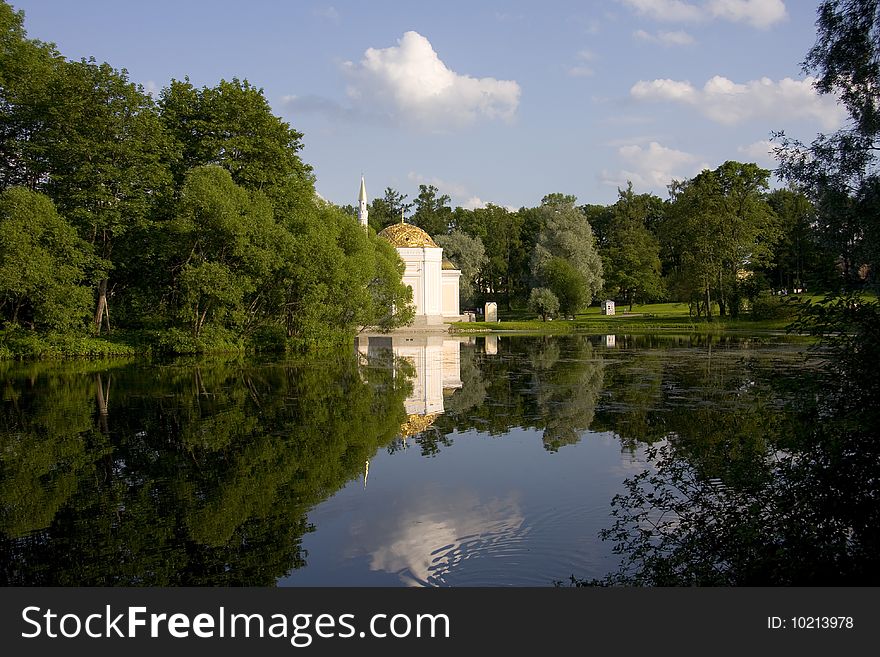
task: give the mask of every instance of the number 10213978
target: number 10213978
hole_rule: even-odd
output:
[[[774,629],[825,630],[845,630],[854,628],[854,618],[850,616],[793,616],[789,617],[767,616],[767,629]]]

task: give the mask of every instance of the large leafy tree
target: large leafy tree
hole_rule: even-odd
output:
[[[280,266],[280,253],[287,238],[283,230],[274,221],[270,205],[263,195],[245,190],[234,183],[229,172],[216,165],[194,168],[188,175],[184,184],[176,217],[168,226],[179,255],[175,270],[175,306],[182,322],[198,337],[206,325],[213,322],[238,331],[249,331],[256,327],[263,315],[272,275]]]
[[[273,113],[262,91],[246,81],[234,78],[230,81],[222,80],[213,87],[196,88],[187,80],[174,80],[160,94],[159,104],[162,120],[181,152],[181,158],[174,168],[175,178],[180,185],[190,169],[196,166],[212,164],[220,165],[229,171],[235,183],[248,189],[261,190],[275,202],[279,195],[294,192],[294,196],[309,202],[314,191],[312,169],[299,158],[303,135]]]
[[[643,301],[662,297],[663,285],[661,277],[660,246],[658,239],[648,227],[651,217],[662,212],[662,200],[649,194],[635,195],[630,182],[626,190],[619,190],[619,199],[610,210],[611,219],[607,226],[604,248],[599,249],[603,256],[606,289],[613,296],[618,296],[632,308],[633,300]]]
[[[0,317],[10,322],[36,328],[72,331],[83,330],[91,304],[91,292],[87,276],[96,264],[90,256],[89,246],[78,237],[76,232],[56,211],[51,201],[44,195],[21,188],[12,188],[0,193]]]
[[[668,218],[662,226],[667,248],[675,260],[674,276],[677,280],[679,291],[697,303],[698,313],[711,317],[713,301],[718,303],[721,314],[738,315],[741,302],[740,280],[743,272],[768,262],[778,237],[777,219],[765,198],[770,172],[755,165],[729,161],[714,170],[705,170],[690,180],[670,185],[672,201]]]
[[[595,245],[595,240],[590,225],[581,211],[575,207],[576,197],[559,194],[551,194],[544,198],[538,212],[542,225],[531,259],[531,274],[540,287],[550,287],[559,298],[559,292],[548,283],[549,269],[554,259],[560,259],[567,262],[579,276],[583,291],[583,303],[578,303],[571,311],[589,303],[602,287],[604,283],[602,262]],[[567,276],[563,278],[569,284],[572,276]]]
[[[145,223],[149,214],[169,189],[168,163],[175,158],[150,98],[127,79],[127,73],[92,60],[66,61],[49,45],[26,39],[21,16],[4,3],[0,7],[0,30],[3,54],[0,62],[0,188],[21,184],[49,195],[60,213],[70,221],[98,255],[112,265],[119,247],[133,229]],[[110,278],[106,274],[96,282],[95,330],[109,327]],[[115,280],[122,288],[126,280]]]

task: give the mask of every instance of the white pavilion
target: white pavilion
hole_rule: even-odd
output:
[[[452,262],[443,258],[443,251],[426,232],[416,226],[405,223],[401,216],[401,222],[384,228],[378,235],[394,246],[406,266],[402,281],[412,289],[416,314],[412,326],[432,326],[460,320],[459,283],[461,272]],[[368,213],[365,183],[362,176],[359,195],[358,220],[366,231],[368,224]]]

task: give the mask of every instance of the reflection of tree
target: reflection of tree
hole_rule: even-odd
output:
[[[404,417],[405,378],[372,370],[365,382],[352,359],[252,367],[243,362],[175,364],[159,369],[117,368],[112,372],[113,399],[103,415],[96,406],[95,375],[85,376],[74,366],[30,377],[7,371],[0,431],[2,451],[0,581],[9,584],[102,585],[271,585],[280,576],[305,563],[299,540],[309,528],[305,513],[363,471],[365,461],[393,438]],[[109,418],[109,436],[97,431],[103,418]]]
[[[562,446],[578,443],[582,432],[586,431],[592,424],[598,397],[603,385],[604,370],[601,358],[594,354],[591,343],[585,339],[576,339],[569,344],[571,349],[562,360],[558,341],[536,342],[529,357],[532,365],[535,398],[537,409],[537,428],[544,427],[543,441],[546,449],[555,452]]]
[[[623,567],[606,581],[631,585],[865,585],[880,582],[880,444],[876,436],[880,391],[875,377],[852,376],[865,365],[841,362],[835,368],[799,379],[798,422],[782,425],[772,407],[756,404],[750,414],[724,413],[731,426],[722,431],[720,419],[697,414],[690,425],[681,427],[676,441],[648,451],[652,468],[626,481],[626,492],[613,500],[615,523],[603,534],[623,557]],[[703,441],[680,439],[699,427]]]
[[[446,414],[435,424],[442,433],[475,429],[497,436],[505,434],[513,427],[531,427],[544,431],[544,444],[549,451],[556,451],[563,445],[575,443],[591,425],[603,379],[603,363],[587,338],[581,337],[522,339],[512,337],[499,341],[499,354],[491,356],[476,353],[471,349],[462,346],[462,387],[446,403]]]

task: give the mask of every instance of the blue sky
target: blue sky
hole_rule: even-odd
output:
[[[420,183],[431,183],[452,197],[454,205],[534,206],[550,191],[577,195],[579,203],[611,203],[628,179],[638,191],[666,195],[666,184],[733,159],[773,166],[766,144],[774,129],[805,140],[842,124],[845,115],[832,99],[817,97],[799,66],[815,39],[815,2],[811,0],[636,0],[512,2],[272,1],[189,0],[137,2],[118,0],[9,0],[24,13],[29,37],[54,42],[67,58],[92,57],[128,71],[131,79],[154,91],[186,75],[199,87],[239,76],[262,88],[274,111],[305,135],[303,157],[315,169],[319,194],[339,204],[356,203],[360,174],[366,177],[368,193],[376,197],[388,186],[414,197]]]

